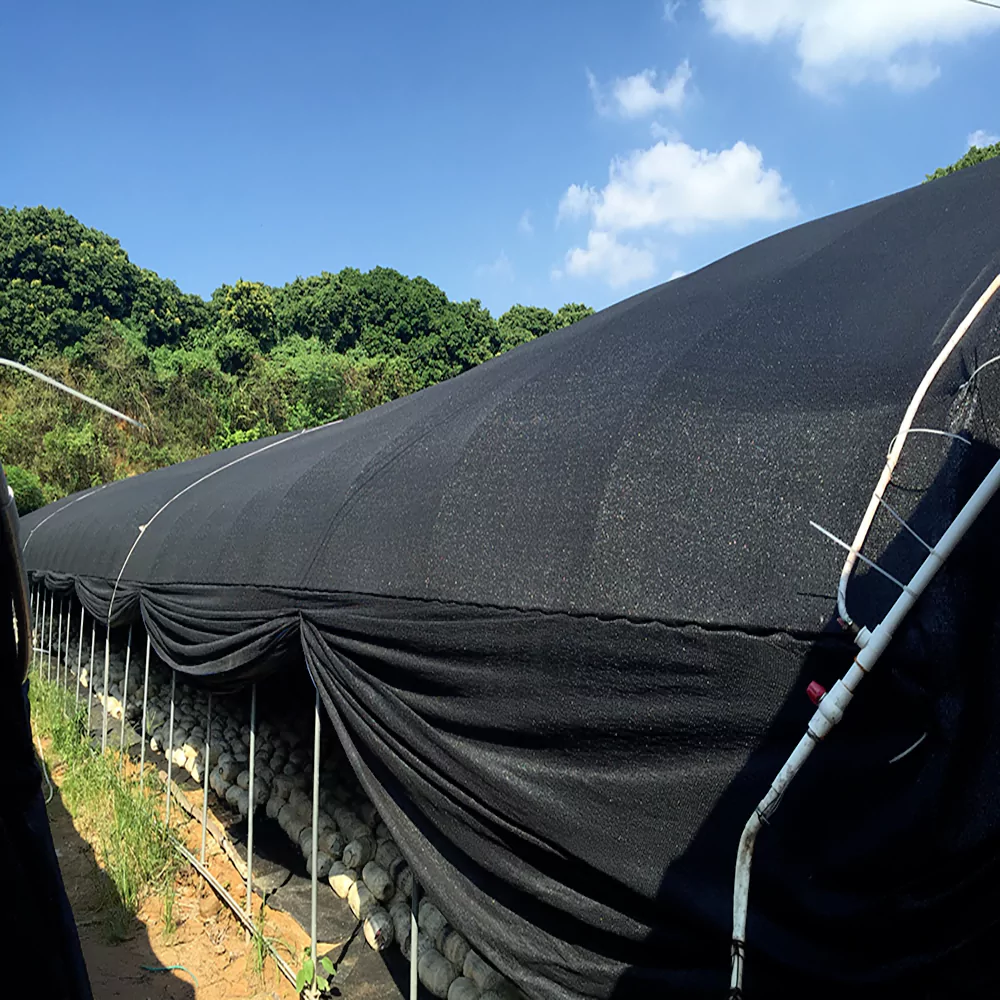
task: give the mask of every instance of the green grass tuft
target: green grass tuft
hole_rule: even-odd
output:
[[[166,915],[172,912],[174,881],[179,865],[155,794],[148,784],[145,793],[122,771],[118,754],[110,750],[103,754],[92,747],[85,730],[86,708],[75,708],[73,693],[35,672],[31,676],[32,723],[36,735],[51,742],[46,756],[60,771],[60,793],[67,809],[90,839],[107,879],[102,913],[106,935],[113,940],[126,939],[143,900],[152,895],[163,896]]]

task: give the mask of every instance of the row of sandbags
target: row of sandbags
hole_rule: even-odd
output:
[[[365,795],[329,726],[321,733],[317,873],[350,908],[362,925],[366,941],[377,951],[397,944],[408,961],[410,957],[412,873],[389,831]],[[249,696],[213,696],[210,725],[207,694],[176,676],[171,763],[202,783],[207,767],[209,784],[218,799],[243,818],[249,814],[250,738]],[[258,705],[258,720],[254,741],[254,796],[256,808],[276,823],[301,852],[312,874],[312,705],[277,716]],[[418,979],[433,996],[453,1000],[514,1000],[522,994],[473,950],[465,937],[449,924],[432,899],[422,898],[418,910]],[[94,694],[110,716],[121,721],[122,715],[139,730],[142,722],[144,658],[131,656],[126,680],[127,650],[112,649],[109,656],[107,692],[104,688],[104,646],[99,641],[90,678],[90,638],[85,631],[80,684]],[[170,749],[170,670],[158,663],[151,663],[146,698],[146,736],[152,748],[167,754]],[[75,656],[71,654],[68,675],[75,675]]]

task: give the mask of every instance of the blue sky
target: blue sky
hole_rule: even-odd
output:
[[[4,119],[0,132],[0,205],[56,205],[119,239],[133,260],[202,295],[240,277],[276,284],[323,270],[384,265],[434,280],[453,298],[479,297],[497,314],[516,301],[553,307],[572,299],[601,307],[787,226],[906,187],[965,152],[970,135],[1000,136],[999,12],[959,0],[653,0],[417,4],[387,0],[365,3],[92,3],[36,1],[0,11]]]

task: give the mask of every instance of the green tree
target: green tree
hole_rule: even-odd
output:
[[[573,322],[591,312],[585,305],[567,304],[556,313],[518,304],[497,320],[476,299],[455,303],[429,280],[378,267],[366,272],[352,268],[297,279],[279,288],[242,280],[216,289],[210,301],[183,292],[172,282],[133,264],[117,241],[62,212],[43,208],[0,209],[0,353],[29,362],[61,381],[140,418],[148,429],[138,434],[62,393],[45,391],[26,376],[0,368],[0,458],[13,472],[22,505],[56,499],[68,492],[204,454],[207,450],[346,417],[462,373],[507,349]]]
[[[593,308],[580,303],[566,303],[557,311],[555,319],[556,323],[556,328],[563,328],[571,325],[589,316],[595,314]]]
[[[4,469],[8,484],[13,492],[18,513],[22,516],[44,505],[45,499],[40,479],[35,473],[12,464]]]
[[[1000,155],[1000,141],[991,145],[983,147],[972,146],[963,157],[948,166],[936,169],[933,173],[926,175],[925,181],[932,181],[969,167],[974,166]]]
[[[265,352],[274,345],[276,334],[276,316],[271,290],[264,284],[240,280],[233,286],[223,286],[212,298],[220,303],[216,329],[215,350],[223,371],[234,374],[246,371],[255,356]]]

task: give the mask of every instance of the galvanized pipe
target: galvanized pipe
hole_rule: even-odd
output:
[[[174,734],[175,700],[176,671],[171,668],[170,713],[169,721],[167,782],[166,795],[166,807],[165,822],[169,828],[171,799],[172,773],[173,738]]]
[[[63,613],[64,599],[61,598],[57,618],[58,623],[57,630],[55,652],[55,679],[57,686],[60,682],[60,654],[62,643],[62,633]]]
[[[68,687],[68,673],[70,649],[71,619],[72,603],[71,597],[67,602],[66,633],[66,643],[64,653],[64,659],[65,663],[64,670],[64,675],[65,683]]]
[[[37,650],[38,656],[36,665],[40,678],[42,671],[42,662],[44,658],[45,650],[45,626],[46,620],[45,597],[44,591],[41,591],[39,596],[40,606],[40,624],[37,636],[38,644]]]
[[[255,792],[254,782],[255,776],[255,743],[257,692],[256,683],[252,683],[251,690],[250,739],[249,750],[248,815],[247,868],[247,886],[246,905],[248,914],[252,915],[252,875]]]
[[[320,695],[317,686],[315,694],[314,715],[313,764],[312,799],[311,864],[311,922],[310,926],[312,957],[314,973],[318,975],[317,930],[318,888],[318,828],[319,806],[320,738],[321,717],[320,712]]]
[[[211,753],[212,694],[209,690],[208,699],[206,729],[203,756],[203,799],[200,860],[204,865],[206,857],[206,840],[209,784],[209,777]]]
[[[418,1000],[418,906],[419,886],[414,874],[412,882],[411,899],[410,944],[410,985],[409,996],[410,1000]]]
[[[29,590],[29,606],[31,627],[32,659],[34,663],[34,653],[36,646],[36,626],[37,612],[38,590],[38,584]]]
[[[49,608],[49,624],[48,647],[47,679],[51,682],[52,676],[52,639],[54,612],[54,595],[50,593]]]
[[[110,620],[106,629],[104,673],[103,686],[103,717],[102,740],[102,752],[106,751],[107,743],[108,719],[108,699],[109,677],[110,651]]]
[[[126,712],[127,706],[127,698],[132,636],[132,626],[130,623],[128,634],[126,652],[126,659],[122,692],[122,704],[121,709],[122,713],[120,743],[120,753],[124,755],[125,745]],[[122,766],[124,766],[124,756],[122,756]]]
[[[78,655],[76,677],[75,708],[78,708],[79,704],[81,680],[82,660],[82,644],[84,632],[85,617],[85,609],[81,604],[78,647]]]
[[[144,772],[147,726],[148,696],[148,688],[151,644],[147,633],[145,656],[145,667],[143,691],[143,702],[140,747],[140,792],[144,786]]]
[[[92,636],[88,677],[88,700],[87,729],[88,741],[90,737],[93,701],[94,692],[93,687],[93,672],[95,655],[96,635],[96,618],[92,620]]]

